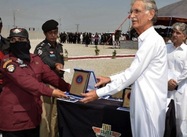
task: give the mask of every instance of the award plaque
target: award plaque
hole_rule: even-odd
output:
[[[91,90],[94,90],[95,88],[96,80],[95,75],[93,71],[78,69],[74,69],[74,73],[71,85],[70,93],[73,94],[77,95],[81,95],[81,93],[85,93]]]
[[[125,89],[123,97],[123,103],[122,107],[128,107],[129,109],[130,105],[130,98],[131,88],[129,87]]]

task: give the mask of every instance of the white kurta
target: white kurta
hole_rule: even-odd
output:
[[[111,95],[116,93],[127,87],[132,84],[132,90],[130,102],[130,109],[131,125],[133,137],[163,137],[165,126],[165,119],[167,99],[167,75],[168,77],[167,68],[167,53],[165,44],[163,38],[155,31],[153,27],[151,27],[141,34],[138,39],[138,44],[139,48],[133,61],[130,67],[124,71],[120,73],[110,77],[112,82],[108,84],[104,87],[96,91],[97,95],[101,97],[105,95]]]
[[[177,81],[178,85],[178,89],[173,91],[168,91],[168,97],[174,99],[175,103],[176,124],[177,130],[177,137],[187,137],[187,104],[186,106],[187,100],[187,45],[183,43],[179,47],[175,48],[173,44],[169,44],[167,45],[168,61],[168,67],[169,71],[168,80],[173,79],[174,79]]]

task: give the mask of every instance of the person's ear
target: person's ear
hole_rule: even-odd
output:
[[[148,15],[148,20],[152,20],[155,15],[155,11],[153,10],[149,10]]]

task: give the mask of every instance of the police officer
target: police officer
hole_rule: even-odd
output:
[[[8,40],[3,37],[2,38],[1,32],[3,25],[1,17],[0,20],[0,61],[2,57],[6,54],[8,54],[9,46]],[[2,81],[2,76],[0,71],[0,93],[2,90],[2,86],[3,82]]]
[[[45,36],[45,40],[44,40],[36,46],[34,53],[39,55],[44,63],[48,65],[58,76],[62,78],[64,73],[62,70],[64,67],[63,49],[61,44],[57,42],[58,34],[58,22],[52,19],[47,21],[42,25],[42,29]],[[43,110],[41,128],[40,126],[41,137],[56,137],[58,136],[57,119],[57,114],[56,101],[54,98],[44,97],[43,98]],[[52,88],[54,88],[50,86],[51,85],[48,85]]]
[[[58,22],[54,20],[48,20],[42,25],[42,29],[44,33],[45,37],[45,40],[44,40],[36,46],[34,53],[39,55],[43,61],[45,63],[54,71],[61,77],[63,77],[63,73],[62,69],[64,68],[64,64],[63,51],[62,45],[61,43],[57,43],[58,33]]]
[[[0,130],[2,130],[3,137],[39,137],[39,127],[41,120],[41,114],[42,110],[41,103],[41,98],[40,100],[41,95],[45,96],[62,97],[66,97],[65,93],[61,91],[69,91],[70,85],[63,80],[59,77],[45,64],[43,62],[38,56],[29,52],[30,48],[31,48],[30,43],[28,38],[29,38],[27,30],[23,28],[15,28],[10,30],[10,36],[9,34],[10,44],[10,54],[3,57],[0,69],[3,75],[4,87],[0,96]],[[44,83],[48,83],[57,88],[53,90]]]

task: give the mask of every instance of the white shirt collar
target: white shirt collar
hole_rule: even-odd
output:
[[[139,39],[142,41],[147,37],[147,34],[148,36],[150,32],[151,33],[154,29],[154,27],[152,25],[151,27],[144,31],[138,38]]]

